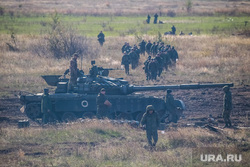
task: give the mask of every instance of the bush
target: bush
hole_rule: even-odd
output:
[[[175,11],[170,10],[170,11],[167,12],[167,16],[171,17],[175,17],[176,15]]]

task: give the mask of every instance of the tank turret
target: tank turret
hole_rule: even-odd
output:
[[[147,105],[153,105],[160,116],[164,121],[168,112],[167,106],[163,98],[151,96],[147,96],[143,94],[133,94],[134,92],[147,91],[152,91],[172,89],[188,89],[211,88],[228,86],[233,87],[232,83],[187,84],[173,85],[163,85],[141,86],[133,85],[121,78],[114,78],[98,75],[86,75],[82,72],[80,76],[77,80],[77,84],[72,91],[68,92],[68,85],[69,79],[64,76],[66,75],[45,75],[41,77],[51,86],[56,86],[55,92],[49,95],[53,104],[52,108],[54,115],[58,121],[73,121],[78,118],[94,117],[96,114],[96,98],[101,88],[105,88],[107,97],[112,104],[108,117],[112,119],[130,119],[140,121]],[[35,94],[23,95],[19,98],[24,104],[25,108],[25,112],[28,117],[33,120],[36,120],[42,117],[41,108],[42,93]],[[176,108],[180,108],[178,112],[182,113],[185,108],[183,101],[175,99]]]

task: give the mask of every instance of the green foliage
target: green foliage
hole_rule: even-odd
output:
[[[191,10],[193,5],[192,0],[186,0],[186,7],[188,14]]]

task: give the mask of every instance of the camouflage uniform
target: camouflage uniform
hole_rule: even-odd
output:
[[[157,60],[158,64],[158,71],[157,69],[158,75],[157,73],[158,77],[160,77],[163,70],[163,60],[161,56],[159,55],[161,54],[157,54],[156,58],[155,59]]]
[[[171,29],[172,29],[172,34],[174,34],[175,36],[176,29],[174,25],[173,25]]]
[[[158,15],[157,12],[154,16],[154,24],[157,24]]]
[[[149,67],[149,64],[151,60],[151,56],[147,57],[149,58],[144,62],[144,68],[143,68],[145,72],[146,76],[146,80],[149,80],[150,79],[150,75],[148,67]]]
[[[105,95],[101,93],[99,93],[96,99],[97,111],[97,116],[99,119],[103,119],[103,118],[107,117],[108,111],[108,106],[103,103],[107,100],[107,99],[106,95]]]
[[[172,122],[177,123],[178,119],[178,116],[176,112],[176,108],[174,98],[172,94],[171,95],[172,90],[167,90],[167,94],[165,98],[166,107],[169,112],[169,121]]]
[[[150,54],[150,50],[152,46],[152,44],[149,40],[148,43],[146,45],[146,51],[149,56]]]
[[[148,143],[151,146],[155,146],[158,140],[158,135],[157,130],[160,124],[158,113],[155,111],[153,106],[152,105],[148,105],[146,109],[146,111],[143,116],[141,120],[141,125],[145,125],[146,127],[146,132]],[[151,113],[148,111],[152,110],[153,112]],[[154,143],[152,143],[152,142],[152,137],[154,141]]]
[[[76,54],[74,54],[70,62],[69,73],[70,71],[70,76],[68,88],[68,91],[72,91],[74,86],[76,86],[77,82],[78,73],[77,64],[77,59],[78,55]]]
[[[153,59],[149,62],[148,66],[148,70],[150,74],[149,73],[150,78],[148,79],[152,80],[156,80],[157,75],[158,65],[157,61],[154,59]]]
[[[103,44],[105,41],[105,36],[102,31],[98,34],[97,38],[98,36],[98,40],[101,46],[103,46]]]
[[[223,118],[225,122],[225,127],[229,127],[231,126],[230,113],[231,115],[232,105],[232,98],[231,91],[230,91],[228,86],[224,86],[226,87],[223,87],[223,90],[225,94],[224,93],[223,104]]]
[[[130,58],[128,54],[125,53],[127,52],[125,52],[122,58],[122,60],[121,64],[124,65],[125,69],[125,72],[128,76],[129,74],[129,70]]]
[[[146,22],[147,22],[148,25],[150,23],[150,19],[151,19],[150,15],[148,14]]]
[[[44,89],[44,93],[42,97],[41,104],[41,111],[43,115],[42,119],[42,123],[44,124],[48,123],[49,118],[50,114],[52,111],[52,104],[49,96],[48,89]]]
[[[144,55],[145,55],[145,53],[146,47],[145,49],[146,45],[146,43],[143,39],[141,43],[139,43],[140,49],[140,53]]]

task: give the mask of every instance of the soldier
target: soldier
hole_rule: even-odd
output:
[[[80,56],[76,53],[75,52],[72,56],[72,58],[70,62],[69,73],[70,71],[70,77],[68,87],[68,91],[70,92],[71,90],[72,92],[75,85],[76,87],[78,74],[77,63],[77,58]]]
[[[148,69],[150,78],[148,79],[152,80],[156,80],[158,67],[157,61],[154,59],[153,59],[149,62],[148,67]]]
[[[97,118],[102,119],[106,117],[107,117],[108,113],[108,108],[111,107],[112,104],[109,102],[105,94],[106,94],[106,92],[104,88],[102,88],[96,99],[97,109]]]
[[[94,78],[98,75],[98,68],[99,67],[95,66],[95,60],[92,60],[91,63],[92,66],[89,71],[90,76]]]
[[[125,71],[126,74],[129,75],[129,70],[130,58],[128,54],[124,51],[124,56],[123,54],[121,65],[124,65]]]
[[[45,88],[47,89],[44,89],[44,93],[42,97],[41,104],[41,111],[43,115],[42,119],[42,123],[45,124],[47,124],[49,120],[50,114],[52,111],[52,105],[49,95],[49,89]]]
[[[158,74],[157,72],[158,77],[160,77],[163,70],[163,60],[159,53],[158,53],[156,57],[154,58],[157,60],[158,66]]]
[[[223,104],[223,118],[225,122],[225,124],[224,128],[233,126],[231,124],[230,116],[232,108],[232,97],[230,89],[228,86],[224,86],[223,89],[224,93]]]
[[[158,15],[159,14],[155,13],[154,18],[154,24],[157,24]]]
[[[148,14],[146,22],[147,22],[148,25],[150,23],[150,19],[151,19],[150,15]]]
[[[141,124],[142,126],[145,125],[146,127],[146,134],[149,146],[155,146],[158,140],[158,135],[157,130],[160,124],[159,117],[158,118],[158,113],[155,111],[153,106],[152,105],[148,105],[146,108],[146,111],[143,116],[141,120]],[[152,137],[154,142],[152,144]]]
[[[105,36],[101,30],[100,32],[97,37],[98,37],[98,40],[101,46],[103,46],[103,44],[105,41]]]
[[[127,43],[126,41],[124,44],[124,46],[123,44],[121,51],[122,49],[122,53],[124,53],[126,51]]]
[[[173,25],[171,29],[172,29],[172,34],[175,35],[176,31],[176,29],[174,25]]]
[[[181,31],[179,35],[186,35]]]
[[[152,46],[152,44],[150,40],[149,40],[147,44],[146,45],[146,51],[149,56],[150,54],[150,50]]]
[[[140,49],[140,53],[144,55],[145,57],[145,53],[146,47],[145,49],[146,45],[146,43],[143,39],[141,43],[139,43]]]
[[[176,107],[173,95],[171,94],[172,92],[172,90],[168,89],[167,92],[167,94],[165,98],[166,107],[169,112],[169,121],[172,122],[177,123],[178,119],[178,116],[176,112],[177,107]]]
[[[177,60],[178,62],[178,54],[174,47],[175,46],[172,46],[171,53],[171,63],[175,68],[176,65]]]
[[[134,69],[138,66],[139,59],[139,55],[136,51],[136,48],[133,48],[129,55],[130,58],[130,62],[133,70]]]
[[[154,53],[156,45],[156,43],[154,41],[152,45],[151,44],[150,52],[152,55],[156,55]]]
[[[149,67],[149,63],[151,60],[151,56],[148,56],[148,58],[144,63],[144,67],[143,68],[145,72],[146,76],[146,80],[149,80],[150,79],[150,75],[148,67]]]

